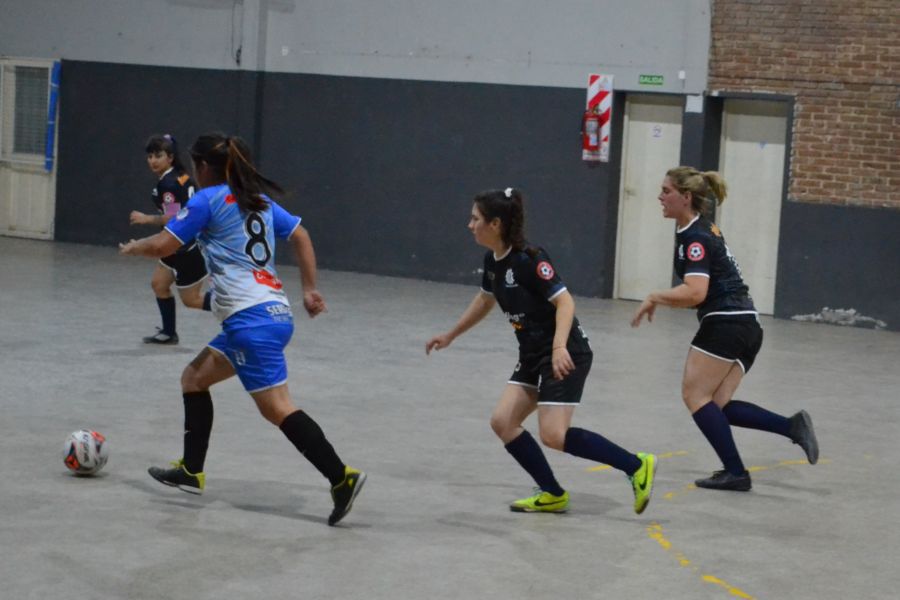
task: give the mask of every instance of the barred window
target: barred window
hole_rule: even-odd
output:
[[[29,154],[43,154],[45,150],[46,129],[48,97],[48,69],[43,67],[15,66],[15,113],[13,139],[13,152]]]

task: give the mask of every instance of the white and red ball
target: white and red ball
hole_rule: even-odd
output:
[[[108,460],[108,445],[104,436],[96,431],[82,429],[71,433],[66,439],[63,450],[64,463],[69,470],[78,475],[94,475],[102,469]]]

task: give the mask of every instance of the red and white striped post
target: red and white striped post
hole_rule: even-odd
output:
[[[583,150],[583,160],[588,161],[609,162],[610,125],[613,87],[613,75],[590,74],[587,92],[587,110],[598,113],[600,120],[599,142],[597,151]]]

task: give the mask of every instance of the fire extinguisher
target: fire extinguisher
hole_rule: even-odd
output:
[[[600,116],[596,106],[585,111],[582,120],[582,144],[583,150],[591,152],[599,152]]]

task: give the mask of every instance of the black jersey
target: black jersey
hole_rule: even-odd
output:
[[[567,289],[557,274],[549,257],[543,249],[536,249],[532,257],[528,252],[511,250],[504,256],[496,260],[492,251],[487,252],[484,259],[484,270],[481,287],[484,292],[493,294],[513,327],[522,353],[551,354],[556,324],[556,308],[550,301]],[[567,344],[570,353],[585,353],[591,351],[587,338],[580,326],[577,318],[573,317],[573,321]]]
[[[675,273],[682,280],[688,275],[701,275],[709,278],[708,292],[704,301],[697,306],[698,321],[708,316],[716,316],[740,314],[757,314],[747,286],[742,280],[740,268],[725,242],[723,235],[716,224],[703,217],[697,216],[687,227],[676,231],[676,246],[674,260]]]
[[[152,192],[152,200],[159,213],[170,217],[176,215],[185,206],[195,190],[195,184],[189,175],[185,174],[178,175],[171,167],[158,181]],[[195,241],[181,246],[177,252],[185,252],[195,245]]]

